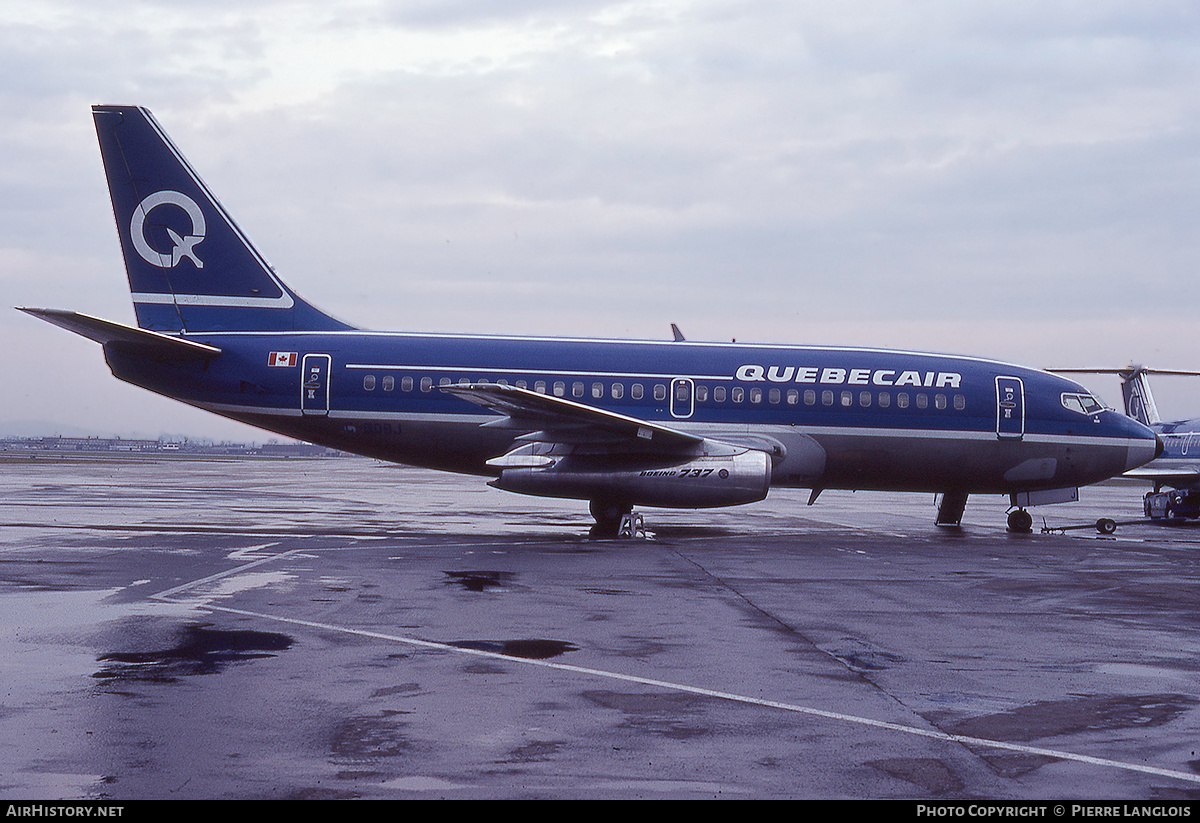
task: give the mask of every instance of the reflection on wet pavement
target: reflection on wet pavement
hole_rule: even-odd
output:
[[[291,638],[277,633],[243,630],[233,631],[212,629],[205,626],[191,625],[183,629],[180,644],[168,649],[137,652],[115,652],[101,655],[99,659],[107,664],[94,677],[107,680],[134,680],[168,682],[184,676],[214,674],[227,664],[272,656],[272,653],[288,649],[293,642]]]

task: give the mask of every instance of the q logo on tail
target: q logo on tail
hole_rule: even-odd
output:
[[[189,258],[198,270],[203,268],[203,263],[196,255],[194,247],[205,239],[206,225],[203,213],[199,206],[188,196],[177,191],[164,190],[146,197],[134,211],[130,227],[131,238],[134,246],[141,257],[149,263],[160,268],[173,268],[185,257]],[[150,211],[163,204],[171,204],[183,209],[191,220],[191,229],[189,234],[182,236],[170,228],[165,229],[175,246],[168,253],[162,253],[152,248],[145,237],[144,225]]]

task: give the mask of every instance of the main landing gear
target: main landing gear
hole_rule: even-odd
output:
[[[596,522],[589,531],[589,536],[596,538],[645,538],[645,530],[643,518],[640,513],[632,512],[632,504],[598,500],[592,500],[589,505],[590,511]]]

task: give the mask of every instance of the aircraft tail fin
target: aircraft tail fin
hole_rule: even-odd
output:
[[[93,114],[138,324],[140,328],[161,332],[230,331],[341,330],[353,328],[309,305],[280,280],[147,110],[138,106],[93,106]]]
[[[1148,370],[1139,366],[1131,366],[1130,369],[1120,372],[1122,380],[1122,390],[1126,415],[1148,426],[1161,422],[1159,414],[1151,390],[1148,375]]]

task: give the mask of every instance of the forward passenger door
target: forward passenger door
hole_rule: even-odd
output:
[[[996,376],[997,415],[996,420],[996,432],[999,439],[1021,439],[1024,433],[1025,417],[1023,383],[1020,378],[1007,376]]]

